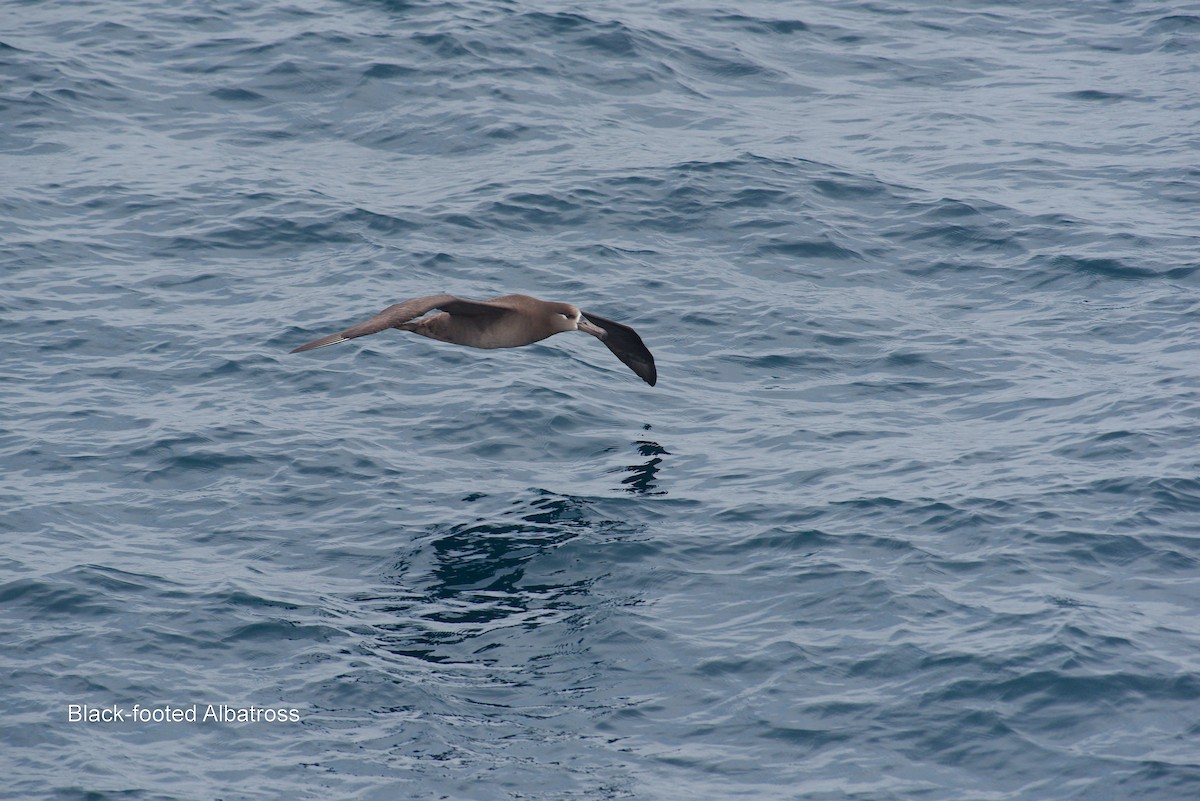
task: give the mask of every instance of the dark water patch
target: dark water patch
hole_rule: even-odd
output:
[[[966,202],[951,198],[943,198],[933,203],[920,200],[908,200],[897,210],[888,215],[893,220],[884,228],[883,237],[921,249],[920,263],[903,267],[903,272],[916,276],[936,275],[947,271],[958,272],[978,270],[979,261],[959,259],[959,254],[972,254],[976,256],[1017,256],[1025,250],[1011,212],[1000,207],[978,202]],[[924,252],[928,245],[939,255],[930,260],[931,253]],[[947,259],[947,250],[953,257]]]
[[[812,181],[812,187],[819,192],[827,197],[842,200],[872,197],[888,192],[885,186],[875,181],[865,180],[860,177],[842,173],[828,179],[820,179]]]
[[[618,57],[631,58],[639,55],[639,49],[635,38],[629,28],[619,24],[595,25],[591,27],[609,28],[609,30],[579,38],[578,42],[586,47],[595,49],[607,57]]]
[[[651,40],[652,35],[618,20],[602,21],[572,12],[547,13],[541,12],[533,12],[520,15],[518,22],[521,27],[530,26],[544,35],[553,37],[564,43],[580,48],[580,55],[599,55],[605,58],[627,61],[637,60]],[[612,61],[605,65],[610,69],[614,66]]]
[[[477,215],[482,218],[497,217],[504,221],[505,226],[525,226],[527,230],[549,225],[560,226],[571,226],[579,224],[586,219],[579,205],[560,196],[537,193],[520,193],[506,196],[503,200],[492,203]]]
[[[1000,683],[995,689],[1004,701],[1020,702],[1031,718],[1031,728],[1061,731],[1093,716],[1079,707],[1087,704],[1102,701],[1108,704],[1140,698],[1154,698],[1171,702],[1191,702],[1200,696],[1200,688],[1194,678],[1189,676],[1154,676],[1120,673],[1101,675],[1089,675],[1071,671],[1038,670],[1029,672]],[[1079,708],[1075,720],[1062,718],[1063,708],[1070,706]],[[1048,713],[1044,720],[1040,718],[1044,712]]]
[[[258,463],[257,457],[250,455],[236,455],[211,450],[193,452],[170,457],[159,467],[143,470],[142,479],[149,484],[173,484],[180,485],[199,481],[203,484],[205,480],[202,476],[209,473],[214,481],[223,473],[231,469]],[[190,474],[192,478],[184,478],[182,474]]]
[[[800,353],[795,354],[779,353],[754,356],[734,355],[721,356],[721,361],[739,365],[744,365],[752,371],[770,371],[774,376],[784,372],[797,371],[814,368],[812,356]]]
[[[399,235],[408,233],[419,229],[422,225],[413,219],[396,214],[389,214],[376,212],[356,207],[353,211],[344,214],[341,218],[342,222],[354,225],[361,225],[372,232],[390,235]]]
[[[1165,31],[1173,32],[1186,31],[1195,31],[1200,30],[1200,16],[1185,14],[1175,14],[1162,17],[1156,20],[1149,26],[1149,30],[1154,32]]]
[[[410,78],[420,74],[420,68],[396,63],[376,63],[369,66],[363,73],[363,77],[368,79],[389,80],[399,78]]]
[[[1156,556],[1155,550],[1138,538],[1126,535],[1110,534],[1099,536],[1092,533],[1066,529],[1057,532],[1051,536],[1040,535],[1038,539],[1042,544],[1054,546],[1054,555],[1045,554],[1043,558],[1056,560],[1064,564],[1079,567],[1102,567],[1120,571],[1135,563]]]
[[[260,103],[268,100],[264,96],[256,92],[242,88],[231,88],[219,88],[210,92],[210,96],[218,100],[236,103]]]
[[[1153,98],[1143,97],[1120,93],[1107,92],[1100,90],[1079,90],[1060,94],[1065,99],[1085,102],[1110,103],[1116,103],[1130,100],[1148,102]]]
[[[1148,485],[1151,491],[1152,496],[1163,511],[1172,512],[1190,512],[1200,510],[1200,480],[1188,477],[1174,477],[1164,476],[1153,480]]]
[[[745,30],[762,33],[788,35],[809,32],[811,27],[801,20],[755,17],[742,14],[725,13],[713,15],[712,20],[719,24],[727,24]]]
[[[730,52],[719,54],[703,49],[684,46],[679,50],[687,58],[689,65],[711,79],[723,82],[737,83],[745,90],[743,80],[749,78],[759,81],[777,81],[783,79],[785,74],[749,60],[744,53]]]
[[[438,219],[446,224],[467,229],[482,229],[486,227],[485,224],[472,215],[459,213],[451,213],[439,215]]]
[[[482,129],[482,133],[486,138],[504,141],[517,141],[525,138],[534,130],[529,127],[521,124],[513,123],[508,123],[504,124],[495,124]]]
[[[551,141],[559,139],[558,127],[528,124],[524,121],[497,119],[493,116],[470,114],[452,119],[440,114],[416,124],[408,118],[380,117],[378,123],[356,128],[350,135],[365,146],[395,152],[403,152],[420,155],[476,152],[509,146],[517,142]]]
[[[725,204],[731,207],[742,208],[767,208],[788,205],[791,199],[788,193],[782,190],[767,188],[749,188],[739,192]]]
[[[1082,441],[1071,442],[1055,451],[1059,455],[1067,458],[1084,460],[1137,458],[1143,454],[1148,458],[1153,456],[1163,446],[1159,438],[1147,432],[1122,430],[1105,432],[1087,438]]]
[[[996,528],[1004,522],[1004,516],[982,510],[952,505],[941,501],[930,504],[914,508],[911,513],[919,519],[918,524],[921,528],[944,534],[983,531]],[[981,563],[972,563],[969,567],[980,567]]]
[[[840,543],[837,536],[816,528],[799,526],[802,517],[817,518],[819,513],[805,515],[789,514],[787,525],[774,525],[763,528],[758,523],[776,519],[779,513],[777,508],[765,506],[756,508],[743,505],[721,510],[714,520],[741,531],[741,535],[710,544],[713,559],[728,558],[732,566],[744,565],[748,558],[760,561],[769,569],[778,569],[778,562],[773,568],[769,567],[772,559],[782,559],[786,553],[806,557],[815,557],[825,549],[835,547]]]
[[[183,598],[185,594],[181,586],[161,576],[139,573],[133,573],[109,566],[99,565],[82,565],[67,572],[81,583],[93,588],[99,594],[109,594],[127,597],[152,592],[158,597],[168,597]]]
[[[253,648],[269,651],[272,643],[278,641],[299,641],[326,642],[342,638],[342,632],[332,627],[325,626],[299,625],[291,621],[283,620],[265,622],[258,622],[239,627],[224,638],[223,643],[231,647],[241,643],[250,643]]]
[[[450,60],[465,58],[469,58],[474,55],[470,42],[463,37],[452,33],[443,31],[443,32],[413,34],[411,38],[413,42],[430,51],[440,58]]]
[[[985,221],[977,225],[954,224],[950,225],[926,225],[900,235],[909,242],[935,241],[939,246],[947,246],[959,252],[1020,253],[1021,248],[1018,242],[1014,241],[1010,227],[1001,222]]]
[[[263,216],[248,216],[238,218],[235,224],[213,226],[193,234],[168,237],[156,251],[161,257],[208,250],[235,250],[241,252],[249,250],[275,251],[292,249],[303,243],[354,243],[359,239],[355,234],[345,230],[338,222],[325,220],[311,220]]]
[[[1148,25],[1145,32],[1149,36],[1157,37],[1158,42],[1154,51],[1174,55],[1182,54],[1194,55],[1200,48],[1195,32],[1200,26],[1200,15],[1176,14],[1159,18]]]
[[[818,258],[840,260],[852,259],[856,260],[861,258],[860,254],[837,244],[828,236],[824,236],[819,240],[793,240],[778,238],[769,238],[768,242],[756,248],[755,254],[763,256],[774,255],[781,255],[804,259]]]
[[[1094,276],[1099,278],[1131,281],[1164,277],[1161,272],[1152,268],[1129,263],[1128,259],[1075,256],[1062,254],[1054,256],[1035,256],[1030,262],[1038,269],[1047,273],[1043,283],[1049,284],[1071,276]],[[1188,275],[1192,270],[1186,270]]]
[[[1162,276],[1171,280],[1180,281],[1189,278],[1200,271],[1200,264],[1189,264],[1189,265],[1172,268],[1165,270],[1161,273]]]
[[[119,608],[111,599],[86,587],[78,587],[75,580],[57,581],[48,579],[19,579],[0,585],[0,600],[15,607],[26,606],[38,617],[49,620],[66,619],[77,617],[103,619],[118,612]]]
[[[536,61],[542,64],[544,74],[607,95],[627,96],[662,93],[665,87],[689,95],[694,93],[678,82],[676,69],[671,64],[672,56],[678,53],[679,44],[661,30],[638,26],[618,20],[600,20],[569,12],[553,13],[533,12],[516,16],[504,27],[516,35],[541,37],[556,43],[552,59],[540,52],[521,54],[524,62]]]
[[[529,11],[520,15],[521,21],[551,32],[573,31],[583,29],[589,29],[596,23],[593,19],[578,12],[566,11],[553,12]]]

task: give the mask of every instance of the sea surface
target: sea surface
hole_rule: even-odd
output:
[[[903,0],[553,3],[547,0],[5,1],[0,16],[0,798],[78,801],[437,800],[1188,801],[1200,792],[1200,2],[922,2]],[[647,387],[591,337],[568,333],[519,350],[474,351],[393,331],[300,355],[288,351],[406,298],[445,291],[476,299],[517,292],[564,301],[635,327],[658,359],[659,385]]]

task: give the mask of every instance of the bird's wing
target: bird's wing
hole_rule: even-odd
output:
[[[654,358],[637,333],[629,327],[587,312],[582,312],[585,318],[605,330],[606,336],[601,340],[611,352],[649,385],[655,386],[657,375]]]
[[[498,298],[485,301],[479,301],[448,296],[441,296],[451,298],[435,307],[454,316],[462,316],[492,318],[501,316],[512,311],[508,306],[495,302],[503,298]]]
[[[323,337],[295,348],[292,353],[305,351],[339,343],[351,339],[371,334],[401,325],[423,315],[432,310],[439,309],[454,315],[469,316],[503,315],[508,310],[482,302],[459,298],[448,294],[441,294],[410,299],[388,307],[368,320],[337,333]]]

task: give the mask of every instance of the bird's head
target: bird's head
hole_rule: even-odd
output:
[[[562,332],[580,330],[601,337],[605,332],[585,318],[579,308],[569,304],[560,304],[553,313],[551,322],[557,332]]]

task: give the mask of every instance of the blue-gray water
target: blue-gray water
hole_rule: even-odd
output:
[[[23,799],[862,799],[927,801],[1200,798],[1200,5],[1156,2],[612,2],[142,2],[7,2],[0,13],[0,672],[0,794]],[[649,389],[591,337],[571,333],[519,351],[473,351],[393,332],[310,353],[286,352],[404,298],[441,291],[479,298],[515,291],[564,300],[635,326],[657,356],[661,382]],[[69,705],[296,709],[299,722],[70,722]]]

